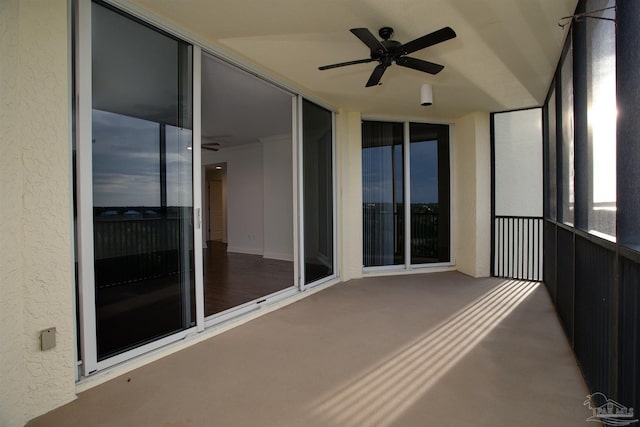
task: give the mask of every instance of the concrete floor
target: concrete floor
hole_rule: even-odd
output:
[[[592,412],[582,405],[588,393],[543,284],[492,279],[473,279],[456,272],[418,275],[359,279],[340,284],[80,394],[77,400],[32,421],[27,426],[151,426],[172,427],[225,426],[585,426]]]

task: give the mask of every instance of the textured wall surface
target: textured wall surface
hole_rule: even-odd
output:
[[[0,205],[0,343],[0,422],[2,426],[15,426],[24,424],[23,413],[23,405],[26,389],[23,382],[24,369],[23,354],[24,343],[22,310],[23,304],[22,282],[23,270],[21,252],[17,249],[21,246],[23,172],[21,166],[21,148],[17,142],[18,128],[17,123],[18,59],[18,1],[0,1]]]
[[[475,277],[482,277],[490,275],[490,228],[491,224],[490,209],[490,140],[489,115],[484,113],[472,113],[457,120],[454,130],[454,162],[455,198],[454,215],[456,228],[455,232],[456,266],[459,271]]]
[[[475,273],[475,277],[486,277],[490,275],[491,251],[491,147],[490,124],[490,115],[487,113],[475,113],[476,141],[476,172],[475,179],[476,201],[476,245],[475,250],[476,256]]]
[[[475,138],[475,123],[473,115],[467,115],[456,121],[453,134],[453,145],[452,156],[454,160],[454,195],[455,205],[452,210],[454,219],[453,223],[455,232],[455,257],[457,269],[465,274],[474,275],[476,256],[474,249],[476,244],[475,229],[475,214],[476,208],[475,185],[475,174],[476,168],[475,159],[476,155]]]
[[[362,155],[361,116],[359,112],[342,111],[336,116],[337,138],[336,172],[338,176],[338,187],[336,196],[340,217],[337,243],[341,276],[344,281],[362,277],[363,253],[362,190]]]
[[[0,178],[2,187],[0,251],[2,282],[0,335],[2,339],[0,371],[0,426],[22,425],[28,420],[74,398],[74,327],[72,232],[71,215],[70,70],[68,5],[66,0],[3,0],[0,4],[1,66],[0,134],[2,138]],[[39,331],[49,327],[57,327],[57,347],[47,351],[40,351]]]

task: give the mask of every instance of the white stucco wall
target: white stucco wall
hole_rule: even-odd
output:
[[[341,276],[344,281],[362,277],[363,254],[362,195],[362,159],[361,116],[359,112],[341,111],[336,117],[336,131],[337,135],[336,148],[336,172],[338,176],[338,213],[340,220],[338,224],[338,241],[336,245],[340,258],[339,262]]]
[[[454,211],[456,268],[463,273],[476,277],[490,276],[491,211],[490,127],[489,123],[490,117],[488,113],[471,113],[456,120],[453,135],[452,155],[454,159],[454,196],[455,200]]]
[[[67,0],[5,0],[0,3],[0,178],[1,189],[0,216],[0,420],[1,426],[22,426],[28,420],[75,398],[74,354],[75,342],[73,285],[70,118],[70,63]],[[49,327],[57,327],[57,346],[49,351],[40,351],[39,331]]]
[[[491,150],[490,117],[489,113],[475,113],[476,123],[476,173],[475,178],[476,198],[476,244],[475,248],[476,254],[476,262],[475,277],[485,277],[490,276],[491,254]]]
[[[23,292],[22,288],[23,266],[21,253],[15,249],[21,245],[22,215],[22,195],[20,191],[24,181],[21,165],[21,148],[17,141],[19,128],[17,124],[17,100],[19,70],[18,29],[18,1],[2,1],[0,5],[0,90],[0,342],[4,343],[0,347],[0,425],[17,426],[25,423],[23,403],[26,391],[23,382],[25,367],[23,359],[24,339],[22,332],[24,327],[22,312],[23,308]]]

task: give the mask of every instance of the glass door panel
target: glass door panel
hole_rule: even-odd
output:
[[[308,101],[303,100],[302,124],[303,136],[303,186],[304,194],[303,198],[304,220],[304,269],[305,285],[329,276],[334,273],[333,214],[333,122],[332,113]]]
[[[404,264],[404,206],[403,202],[404,186],[404,152],[403,147],[404,135],[402,123],[364,121],[362,128],[363,229],[363,262],[365,267]]]
[[[410,214],[411,264],[419,264],[445,262],[450,261],[449,190],[449,169],[448,126],[418,123],[410,123],[410,143],[409,147],[410,161],[410,177],[411,201]]]
[[[97,357],[99,361],[190,327],[195,323],[193,258],[192,111],[192,47],[99,3],[92,3],[92,138],[92,151],[93,207],[96,331]]]

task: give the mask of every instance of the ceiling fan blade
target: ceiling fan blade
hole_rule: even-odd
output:
[[[219,151],[219,148],[215,147],[205,146],[206,145],[201,145],[201,148],[207,150],[215,151]]]
[[[373,86],[378,85],[388,65],[383,64],[379,64],[374,70],[365,86],[365,87],[369,87]]]
[[[372,52],[386,52],[387,49],[383,46],[379,40],[366,28],[354,28],[349,30],[365,44],[369,47]]]
[[[449,27],[445,27],[441,29],[416,39],[405,44],[402,47],[403,54],[409,54],[414,52],[425,48],[445,41],[456,37],[454,30]]]
[[[368,58],[364,59],[351,61],[339,63],[319,67],[319,70],[325,70],[340,67],[364,63],[373,62],[374,60],[375,59]]]
[[[444,66],[430,62],[414,58],[408,57],[402,57],[396,59],[396,64],[405,67],[413,69],[435,75],[441,71],[444,67]]]

